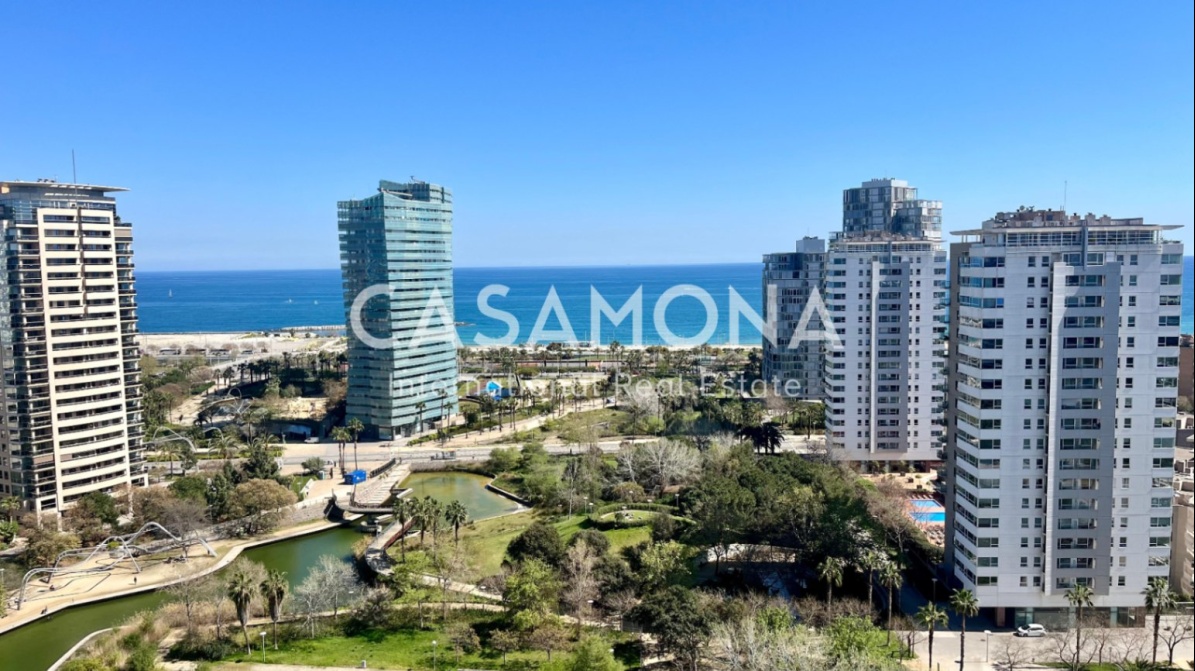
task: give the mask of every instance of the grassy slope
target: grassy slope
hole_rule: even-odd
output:
[[[537,519],[536,513],[524,513],[478,521],[461,530],[461,543],[469,554],[479,576],[498,574],[508,545],[520,533]],[[611,552],[650,539],[650,529],[646,527],[615,529],[602,532],[611,540]],[[574,535],[589,524],[585,516],[576,515],[554,524],[566,542]],[[391,554],[397,557],[398,549],[397,544],[391,548]],[[450,537],[445,537],[441,542],[451,542]],[[411,545],[409,539],[408,550],[418,545]]]

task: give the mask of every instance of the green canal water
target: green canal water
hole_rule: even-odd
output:
[[[421,472],[412,474],[402,483],[403,487],[410,488],[413,492],[408,496],[419,497],[429,496],[443,503],[458,499],[467,508],[471,520],[484,519],[514,512],[520,508],[519,504],[484,487],[490,478],[468,473],[440,472]]]
[[[18,671],[44,671],[81,639],[91,632],[116,625],[139,612],[157,607],[168,598],[163,592],[155,591],[67,609],[0,636],[0,669]],[[285,570],[292,587],[303,581],[322,555],[337,556],[347,562],[352,560],[351,545],[362,537],[360,531],[345,526],[245,550],[242,555],[271,569]],[[402,484],[413,489],[414,496],[430,496],[441,501],[460,500],[469,511],[471,519],[484,519],[518,510],[519,505],[484,488],[488,478],[467,473],[415,473]],[[40,608],[35,601],[24,607]]]

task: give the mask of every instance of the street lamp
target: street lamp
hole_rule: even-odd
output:
[[[266,653],[266,642],[267,632],[263,629],[260,633],[261,642],[262,646],[263,660],[265,659]]]
[[[938,578],[934,577],[933,579],[932,577],[933,589],[933,602],[936,603],[936,587],[938,582]]]
[[[984,631],[985,637],[985,663],[990,661],[990,637],[992,633],[989,629]]]
[[[438,669],[438,644],[437,640],[432,640],[433,652],[433,670]]]

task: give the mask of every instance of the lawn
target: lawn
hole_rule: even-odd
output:
[[[245,662],[355,668],[361,668],[364,661],[370,669],[399,669],[417,671],[454,671],[459,668],[474,669],[504,669],[515,671],[535,669],[548,660],[544,652],[524,650],[509,653],[508,662],[504,667],[501,653],[484,650],[457,657],[442,625],[429,630],[403,629],[387,632],[374,631],[358,636],[333,635],[280,643],[277,652],[268,644],[264,656],[259,643],[251,656],[239,651],[216,668],[226,671],[242,668]],[[500,625],[500,615],[473,613],[469,618],[481,635],[483,646],[488,639],[488,632]],[[258,630],[250,629],[250,641],[259,642]],[[563,653],[556,652],[554,659]]]
[[[506,550],[510,542],[537,519],[536,513],[523,513],[477,521],[461,529],[461,543],[473,561],[478,577],[499,574]],[[640,543],[650,538],[650,528],[646,527],[607,530],[603,532],[611,542],[611,552]],[[554,524],[566,542],[582,529],[592,526],[587,516],[575,515]],[[396,558],[399,550],[397,543],[390,551]],[[408,550],[413,546],[408,539]]]

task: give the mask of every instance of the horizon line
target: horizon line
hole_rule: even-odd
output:
[[[483,266],[454,266],[453,270],[512,270],[535,269],[576,269],[627,268],[688,267],[703,266],[761,265],[763,260],[757,262],[741,261],[686,263],[642,263],[608,264],[556,265]],[[159,269],[143,268],[138,272],[145,273],[197,273],[220,272],[301,272],[324,271],[341,271],[339,267],[331,268],[242,268]]]

